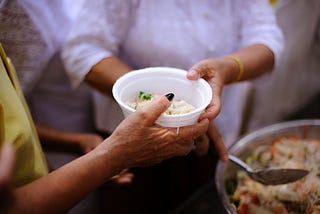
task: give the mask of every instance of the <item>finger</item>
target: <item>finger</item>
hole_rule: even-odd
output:
[[[194,139],[186,139],[188,140],[183,140],[175,142],[175,149],[170,152],[167,153],[161,158],[166,159],[176,156],[185,156],[189,154],[192,150],[194,147]]]
[[[130,177],[120,177],[120,178],[116,180],[116,183],[121,185],[130,184],[132,183],[133,179]]]
[[[211,67],[209,65],[208,60],[204,60],[200,62],[193,66],[189,69],[187,74],[187,78],[191,80],[196,80],[204,76],[209,73],[210,73]]]
[[[0,159],[0,186],[6,185],[7,186],[11,181],[13,174],[13,173],[15,162],[14,150],[12,146],[11,145],[6,143],[7,144],[4,144],[1,150]]]
[[[140,110],[139,113],[146,121],[147,125],[153,125],[158,118],[160,117],[163,112],[165,112],[170,105],[174,95],[171,93],[170,93],[165,96],[161,96],[150,103]]]
[[[182,152],[178,155],[183,156],[188,155],[192,150],[194,147],[194,140],[192,139],[188,139],[190,140],[184,140],[183,143],[183,148],[179,150]]]
[[[207,119],[203,119],[205,120],[202,120],[198,123],[194,125],[190,126],[181,127],[179,128],[179,132],[177,136],[177,140],[180,141],[192,139],[196,139],[199,136],[205,133],[208,129],[209,124],[209,120]]]
[[[216,126],[212,123],[209,126],[208,133],[209,137],[213,142],[221,160],[222,160],[225,162],[229,161],[228,160],[228,151],[224,143],[219,131]]]
[[[206,109],[205,112],[200,115],[199,119],[202,120],[202,119],[207,118],[210,120],[212,120],[217,117],[221,110],[221,99],[222,87],[220,83],[215,80],[213,80],[209,82],[209,83],[212,89],[212,99],[210,103]]]
[[[128,184],[132,183],[134,176],[134,174],[132,173],[128,173],[128,172],[126,173],[122,173],[113,177],[112,180],[114,180],[115,183],[120,184]]]
[[[216,118],[220,112],[221,110],[221,101],[220,97],[215,97],[217,98],[213,98],[212,102],[211,102],[202,114],[200,115],[199,120],[204,120],[202,119],[209,118],[207,119],[212,120]]]

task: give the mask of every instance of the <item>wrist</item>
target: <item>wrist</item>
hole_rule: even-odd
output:
[[[121,172],[123,169],[127,168],[125,163],[124,158],[122,153],[118,151],[117,146],[111,145],[114,144],[110,141],[106,139],[106,140],[96,147],[95,149],[85,155],[89,155],[91,160],[93,160],[95,167],[101,169],[99,170],[103,175],[104,179],[107,180],[113,176]]]
[[[234,82],[234,81],[237,77],[238,71],[237,73],[238,66],[233,59],[225,58],[227,57],[224,57],[220,58],[214,59],[214,63],[217,71],[219,71],[218,73],[221,80],[224,85],[227,84]]]
[[[233,77],[232,80],[233,78],[232,82],[237,82],[241,80],[244,72],[244,67],[242,62],[239,57],[232,55],[230,55],[223,58],[227,59],[225,60],[233,61],[233,71],[231,76]],[[235,69],[234,67],[235,65],[236,67]]]
[[[107,138],[92,151],[94,151],[101,156],[104,161],[102,161],[108,165],[112,165],[113,169],[120,170],[131,167],[129,161],[128,155],[125,154],[125,149],[126,149],[125,145],[119,144],[119,140],[115,137],[111,136]]]

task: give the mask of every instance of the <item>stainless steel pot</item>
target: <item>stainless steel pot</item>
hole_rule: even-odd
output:
[[[288,136],[303,138],[316,138],[320,139],[320,120],[299,120],[295,121],[284,122],[280,123],[266,127],[253,132],[243,137],[230,147],[229,152],[239,157],[244,158],[250,154],[257,146],[264,145],[269,145],[276,139],[282,136]],[[226,186],[226,182],[231,179],[235,179],[236,173],[239,169],[231,163],[224,164],[222,161],[219,161],[216,169],[215,178],[215,183],[218,193],[224,208],[227,213],[232,214],[238,213],[232,207],[227,195]]]

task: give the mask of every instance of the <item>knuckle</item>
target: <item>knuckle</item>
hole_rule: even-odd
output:
[[[146,109],[141,109],[139,113],[141,121],[144,121],[148,119],[149,115]]]
[[[164,137],[164,140],[167,142],[172,142],[176,140],[177,136],[175,132],[173,131],[169,131],[169,133],[168,131]]]
[[[168,106],[168,102],[164,102],[164,101],[162,98],[158,104],[161,108],[162,109],[166,109]]]
[[[141,117],[144,118],[146,118],[148,116],[147,111],[145,108],[140,109],[140,113],[139,111]]]

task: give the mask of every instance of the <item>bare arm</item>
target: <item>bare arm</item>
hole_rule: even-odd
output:
[[[191,151],[194,139],[207,131],[209,121],[206,119],[192,126],[185,127],[181,127],[178,135],[175,128],[164,128],[153,124],[155,120],[166,110],[170,103],[166,97],[162,95],[159,99],[149,105],[126,118],[116,129],[112,135],[91,152],[77,159],[54,171],[48,175],[15,190],[14,194],[15,199],[9,206],[9,213],[61,213],[66,212],[87,194],[123,169],[135,166],[141,166],[154,164],[171,157],[185,155]],[[130,132],[130,138],[127,137]]]
[[[213,120],[221,112],[221,96],[224,85],[232,83],[236,81],[248,80],[259,76],[273,68],[274,62],[274,54],[269,48],[261,44],[255,44],[241,49],[234,53],[230,54],[233,57],[226,57],[207,59],[201,61],[188,70],[187,77],[192,80],[202,77],[208,81],[211,86],[213,94],[212,100],[205,112],[201,114],[200,119],[206,118]],[[224,161],[228,161],[228,151],[224,145],[223,140],[217,128],[212,123],[209,128],[208,135],[212,142],[214,142],[216,148],[221,159]],[[243,73],[239,71],[242,69]]]
[[[241,80],[247,80],[255,78],[261,75],[266,72],[271,71],[274,65],[274,54],[269,48],[264,45],[260,44],[255,44],[257,45],[252,45],[242,49],[232,54],[231,55],[239,58],[243,64],[244,70],[243,76],[242,76]],[[224,75],[225,80],[225,84],[231,82],[235,80],[238,73],[239,66],[236,62],[229,58],[223,58],[233,62],[233,68],[229,67],[229,72],[233,74]]]
[[[44,148],[49,150],[66,151],[77,153],[87,153],[93,149],[103,141],[103,138],[97,134],[93,133],[81,133],[62,131],[64,130],[53,129],[39,123],[36,123],[36,127],[42,144]]]
[[[65,213],[90,192],[114,175],[120,172],[119,167],[113,152],[108,153],[108,155],[104,154],[98,154],[97,152],[93,152],[79,158],[52,172],[48,175],[41,178],[16,190],[14,193],[15,201],[10,207],[12,212],[8,213]]]
[[[85,77],[85,80],[96,89],[104,94],[111,95],[111,90],[114,83],[118,78],[126,73],[131,70],[130,68],[116,57],[112,56],[112,57],[105,58],[92,67],[92,68],[89,72]]]
[[[211,103],[207,109],[205,114],[200,117],[203,118],[207,117],[210,119],[214,119],[219,113],[221,109],[221,102],[220,98],[222,91],[224,85],[229,84],[235,81],[239,73],[239,64],[233,59],[225,57],[220,58],[206,59],[201,61],[189,69],[187,76],[190,79],[197,79],[200,77],[202,77],[208,81],[212,88],[213,92],[213,98]],[[270,71],[274,65],[274,54],[269,48],[264,45],[260,44],[255,44],[242,49],[234,53],[229,54],[236,57],[242,62],[244,71],[240,81],[244,80],[248,80],[259,76],[266,72]]]

